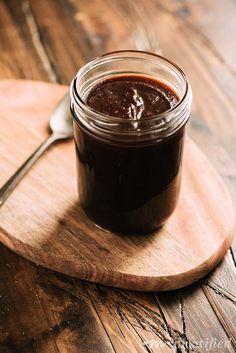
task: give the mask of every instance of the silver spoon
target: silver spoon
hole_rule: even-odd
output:
[[[54,143],[55,141],[60,140],[72,138],[73,134],[72,118],[70,110],[70,98],[68,93],[62,99],[58,104],[52,113],[49,124],[51,129],[52,133],[35,151],[19,168],[0,189],[0,208],[4,202],[19,182],[28,171],[39,158],[47,149],[50,145]]]

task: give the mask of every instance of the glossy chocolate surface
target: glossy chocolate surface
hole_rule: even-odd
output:
[[[171,88],[160,82],[153,79],[147,78],[140,76],[117,76],[119,77],[110,78],[99,84],[91,91],[87,99],[87,104],[96,111],[104,114],[110,116],[134,120],[139,120],[154,116],[168,110],[176,104],[178,100],[178,98]]]

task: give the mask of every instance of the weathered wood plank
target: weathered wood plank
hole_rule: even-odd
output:
[[[35,286],[36,272],[37,268],[25,260],[20,258],[2,245],[0,247],[1,254],[0,259],[0,268],[1,266],[0,276],[0,353],[13,352],[31,353],[39,352],[58,353],[53,333],[50,328],[47,317],[45,314],[43,305],[39,297]]]
[[[37,80],[47,80],[48,76],[43,67],[43,65],[39,57],[32,44],[32,40],[22,13],[20,2],[17,4],[10,1],[0,1],[0,11],[1,15],[0,22],[0,68],[1,78],[24,78],[28,79],[32,77]]]
[[[194,98],[193,111],[205,121],[206,121],[213,134],[217,136],[232,158],[236,159],[235,131],[236,127],[235,106],[234,99],[236,91],[235,60],[231,60],[235,50],[234,45],[230,39],[234,31],[236,31],[236,23],[232,20],[236,13],[236,9],[235,2],[228,0],[223,2],[219,0],[215,1],[211,0],[201,1],[182,1],[176,2],[173,0],[167,2],[147,0],[147,7],[152,7],[152,23],[156,32],[161,47],[167,56],[179,64],[185,71],[190,79],[193,90]]]

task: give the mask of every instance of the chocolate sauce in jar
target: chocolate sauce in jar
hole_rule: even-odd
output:
[[[159,81],[141,76],[129,75],[131,76],[120,76],[107,79],[94,87],[87,98],[87,104],[96,111],[106,115],[125,119],[138,120],[143,119],[157,115],[168,110],[176,104],[179,99],[174,91],[165,84]]]
[[[190,115],[192,96],[191,88],[184,72],[174,63],[162,56],[146,52],[129,50],[109,53],[92,60],[82,67],[72,81],[70,90],[71,98],[71,108],[74,118],[74,131],[77,160],[77,172],[79,199],[82,207],[90,218],[100,226],[117,232],[130,234],[147,233],[159,227],[165,223],[176,207],[180,187],[182,156],[185,126]]]
[[[180,184],[181,162],[184,134],[184,126],[165,138],[150,139],[150,141],[141,142],[131,134],[129,140],[122,144],[113,134],[113,139],[105,140],[93,133],[80,121],[76,119],[75,132],[78,173],[79,195],[81,204],[89,216],[98,224],[109,229],[121,232],[137,233],[149,232],[161,226],[174,211],[178,197]],[[93,87],[86,98],[86,103],[91,109],[108,117],[124,119],[135,130],[137,123],[143,122],[144,126],[148,126],[150,118],[157,116],[172,109],[178,103],[179,98],[172,88],[160,81],[140,75],[122,75],[106,79]]]

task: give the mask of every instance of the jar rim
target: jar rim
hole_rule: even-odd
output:
[[[169,109],[161,113],[153,115],[144,119],[147,122],[151,122],[155,120],[161,120],[170,114],[181,108],[188,94],[190,86],[186,75],[182,69],[176,64],[170,60],[161,55],[145,51],[133,50],[121,50],[119,51],[114,51],[106,53],[91,60],[81,67],[74,78],[71,83],[70,89],[71,97],[73,97],[76,103],[83,109],[85,113],[95,116],[105,122],[111,122],[123,124],[127,123],[127,120],[125,119],[101,113],[95,110],[91,107],[84,101],[80,95],[77,90],[77,80],[81,78],[85,74],[88,69],[93,68],[96,64],[101,64],[101,60],[104,60],[110,57],[114,60],[116,58],[111,56],[115,55],[128,54],[141,54],[146,55],[150,58],[160,59],[164,62],[169,64],[176,69],[181,76],[183,80],[185,85],[183,94],[175,105]],[[129,57],[127,55],[124,59],[138,59],[140,58]],[[117,56],[117,60],[118,59],[122,59],[122,57]]]

